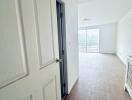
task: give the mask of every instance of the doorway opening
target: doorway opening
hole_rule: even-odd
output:
[[[62,100],[65,98],[68,93],[68,87],[67,72],[67,59],[66,44],[66,34],[65,19],[65,5],[61,0],[57,0],[56,3],[57,12],[57,16],[58,32],[58,36],[59,52],[59,60],[58,60],[60,64],[60,78],[61,82],[60,80],[61,86],[61,94]]]
[[[90,29],[84,28],[86,29],[80,29],[78,33],[79,41],[79,52],[84,53],[99,53],[99,29]]]

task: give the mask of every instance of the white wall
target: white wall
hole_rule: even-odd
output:
[[[112,23],[108,24],[102,25],[98,28],[100,28],[100,53],[116,53],[116,36],[117,32],[116,34],[117,30],[117,24],[115,23]]]
[[[128,15],[127,13],[119,22],[118,24],[118,28],[117,43],[117,54],[124,63],[126,64],[127,57],[130,55],[132,55],[132,9],[129,13],[128,11]]]
[[[67,55],[68,71],[68,92],[70,92],[78,77],[79,72],[78,68],[79,70],[79,66],[78,62],[79,64],[78,58],[79,60],[78,51],[78,11],[77,0],[64,0],[65,4],[66,22],[66,31],[67,47]]]
[[[117,23],[109,23],[107,24],[100,25],[94,26],[90,26],[86,28],[91,29],[98,28],[100,31],[100,51],[99,49],[100,53],[116,53],[116,39],[117,27]]]

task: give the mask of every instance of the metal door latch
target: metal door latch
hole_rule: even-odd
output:
[[[61,62],[63,62],[63,59],[60,59],[56,58],[56,63]]]

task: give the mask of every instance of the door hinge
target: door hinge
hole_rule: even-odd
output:
[[[62,55],[64,55],[64,50],[62,50]]]
[[[66,87],[66,85],[67,84],[63,83],[63,87]]]
[[[60,18],[63,18],[63,13],[61,11],[60,16]]]

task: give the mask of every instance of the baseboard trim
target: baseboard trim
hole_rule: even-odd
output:
[[[119,54],[116,54],[116,55],[121,62],[126,66],[127,65],[125,61],[122,60]]]
[[[73,83],[68,90],[68,94],[70,94],[70,92],[71,92],[73,88],[76,84],[79,78],[78,76],[74,81]]]

